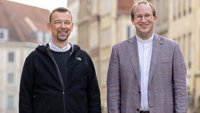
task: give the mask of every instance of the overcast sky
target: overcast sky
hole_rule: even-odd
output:
[[[9,0],[12,1],[17,2],[30,5],[42,8],[49,9],[47,10],[52,11],[54,8],[59,7],[66,7],[67,5],[67,0]]]

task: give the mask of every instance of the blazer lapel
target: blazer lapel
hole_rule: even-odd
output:
[[[132,65],[137,79],[139,86],[140,88],[140,82],[141,84],[140,77],[141,79],[140,74],[141,73],[140,70],[139,60],[138,53],[138,49],[136,37],[134,35],[134,37],[128,40],[127,49],[128,54]]]
[[[150,84],[154,75],[156,68],[159,57],[159,56],[161,53],[160,49],[163,44],[163,43],[157,35],[155,35],[153,41],[152,53],[151,60],[150,69],[149,74],[149,78],[148,85],[149,83],[148,87],[150,87]]]

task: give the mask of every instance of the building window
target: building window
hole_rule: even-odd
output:
[[[181,0],[178,0],[178,18],[182,17],[181,16],[181,3],[180,5]]]
[[[7,111],[14,111],[14,96],[12,95],[8,95],[7,97],[7,101],[6,99],[7,103],[6,107]]]
[[[174,0],[173,1],[173,19],[175,22],[176,18],[176,10],[177,12],[176,6],[176,2],[178,1]]]
[[[193,12],[192,11],[192,0],[187,0],[188,2],[188,7],[187,8],[189,13]]]
[[[111,42],[111,28],[109,27],[105,29],[102,31],[102,38],[101,43],[102,47],[106,47],[110,46]]]
[[[189,0],[189,13],[191,13],[192,9],[192,0]]]
[[[191,68],[192,66],[192,50],[191,49],[192,43],[191,38],[192,40],[192,33],[189,33],[188,36],[188,41],[187,39],[188,47],[188,67]]]
[[[111,12],[111,11],[112,6],[111,8],[112,4],[111,2],[113,1],[109,0],[102,0],[102,4],[101,8],[102,14],[106,14]]]
[[[3,42],[8,40],[8,30],[6,29],[0,28],[0,42]]]
[[[3,39],[4,35],[4,33],[2,32],[0,32],[0,39]]]
[[[200,69],[200,55],[199,56],[199,71]],[[199,39],[200,37],[200,27],[199,29]],[[200,48],[200,44],[197,45],[199,45],[199,48]],[[199,50],[199,54],[200,53],[200,49]],[[200,40],[199,42],[198,43],[200,43]]]
[[[183,14],[185,17],[186,13],[186,0],[183,0],[183,11],[184,9]]]
[[[8,55],[8,62],[14,62],[15,58],[14,60],[14,52],[9,52]]]
[[[51,39],[51,34],[48,32],[37,31],[36,33],[35,31],[35,34],[37,38],[37,42],[41,44],[48,43]]]
[[[8,73],[7,80],[8,84],[13,84],[14,82],[14,74],[12,73]]]

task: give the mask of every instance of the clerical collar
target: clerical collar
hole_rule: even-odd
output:
[[[54,44],[52,43],[54,42],[50,41],[49,44],[50,49],[57,52],[64,52],[68,51],[71,47],[69,43],[67,43],[67,45],[62,48],[60,48]]]
[[[141,43],[145,43],[152,42],[153,41],[154,33],[149,39],[145,40],[144,40],[136,35],[137,41]]]

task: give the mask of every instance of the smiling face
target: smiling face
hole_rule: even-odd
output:
[[[143,39],[147,39],[151,37],[153,33],[153,29],[155,21],[156,21],[157,17],[154,13],[153,15],[153,10],[151,6],[148,4],[141,3],[141,4],[136,5],[134,8],[133,12],[131,12],[135,15],[132,18],[132,22],[136,29],[136,33],[139,37]]]
[[[66,45],[67,43],[68,38],[71,33],[73,28],[72,17],[70,12],[63,12],[55,11],[51,16],[50,22],[48,23],[48,27],[52,34],[52,39],[53,43],[57,45],[57,46],[62,44]]]

